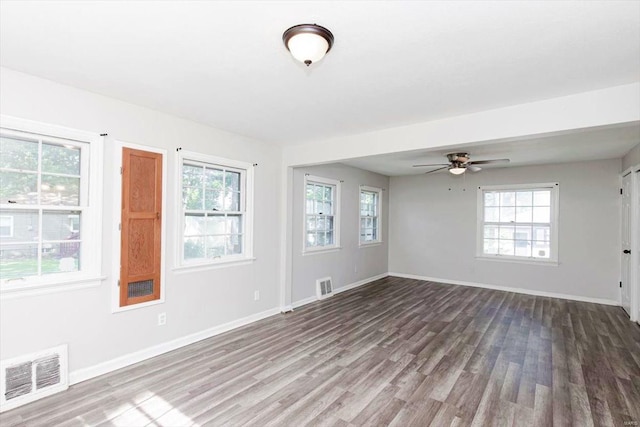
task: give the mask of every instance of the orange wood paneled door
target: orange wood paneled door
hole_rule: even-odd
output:
[[[162,154],[123,147],[121,235],[120,307],[160,299],[162,195]]]

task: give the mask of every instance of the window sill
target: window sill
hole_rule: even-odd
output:
[[[525,258],[520,259],[514,258],[505,258],[497,256],[494,257],[492,256],[476,255],[476,260],[484,261],[497,262],[501,262],[523,264],[535,265],[550,266],[555,267],[559,266],[559,262],[556,260],[541,259]]]
[[[55,281],[50,280],[37,283],[26,283],[18,281],[9,285],[5,284],[0,289],[0,300],[34,296],[53,293],[63,292],[82,289],[100,286],[102,281],[106,280],[106,276],[83,276],[75,278],[67,278]]]
[[[231,260],[212,262],[200,263],[188,264],[179,266],[172,269],[176,274],[181,274],[200,271],[224,268],[245,265],[253,263],[256,259],[254,256],[249,258],[244,258]]]
[[[381,241],[374,241],[376,242],[364,243],[359,243],[359,247],[361,248],[372,247],[380,246],[384,243]]]
[[[305,256],[320,254],[324,254],[336,252],[340,251],[343,248],[339,246],[331,246],[333,247],[318,249],[308,249],[303,251],[301,255]]]

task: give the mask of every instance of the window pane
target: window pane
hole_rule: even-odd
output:
[[[37,257],[38,246],[34,244],[21,245],[13,244],[5,244],[4,239],[0,248],[0,276],[4,279],[32,276],[38,274]]]
[[[183,187],[199,187],[202,185],[203,175],[204,168],[200,166],[185,165],[183,167],[183,178],[182,176],[183,183]]]
[[[516,207],[516,222],[517,222],[524,223],[522,222],[531,223],[532,221],[532,209],[529,205],[529,207],[523,206],[520,206]]]
[[[508,239],[513,240],[515,236],[515,227],[513,226],[500,226],[499,229],[499,238],[502,239]]]
[[[42,221],[42,240],[75,240],[80,238],[79,232],[72,231],[69,220],[69,215],[80,215],[80,212],[70,211],[44,211]],[[37,221],[37,213],[31,215],[31,221],[34,217]]]
[[[42,148],[42,171],[46,173],[57,173],[73,175],[80,175],[80,148],[71,146],[67,147],[53,144],[43,143]]]
[[[12,218],[13,230],[13,235],[11,238],[7,237],[3,237],[2,242],[3,244],[11,242],[30,242],[37,241],[39,237],[39,216],[38,211],[34,210],[2,210],[1,214],[8,219]]]
[[[503,192],[501,193],[500,194],[500,206],[515,206],[515,192]]]
[[[9,201],[16,202],[22,204],[38,204],[37,195],[37,175],[33,173],[25,173],[0,171],[0,203],[6,203]]]
[[[0,137],[0,167],[28,171],[37,171],[38,167],[38,142],[11,138],[2,136],[4,137]]]
[[[534,206],[550,206],[551,198],[551,194],[550,190],[543,190],[539,191],[535,191],[534,194]]]
[[[185,225],[184,236],[190,236],[205,235],[205,218],[203,214],[187,214],[185,217]]]
[[[330,216],[325,218],[325,230],[329,231],[334,229],[334,217],[332,216]]]
[[[333,214],[333,207],[331,202],[325,202],[323,208],[323,213],[327,215],[329,215]]]
[[[207,235],[221,235],[229,233],[227,229],[226,218],[221,215],[212,215],[207,217],[206,222],[207,225],[206,232]]]
[[[533,222],[540,223],[549,223],[550,221],[550,207],[534,207],[533,210]]]
[[[500,222],[511,222],[515,221],[515,207],[500,207]]]
[[[239,192],[240,190],[240,173],[237,172],[227,171],[225,175],[225,184],[226,188],[228,191],[232,191]]]
[[[325,233],[322,231],[316,233],[316,246],[324,246],[326,245],[325,241],[326,241],[325,237]]]
[[[311,214],[314,213],[314,202],[311,200],[306,200],[306,206],[305,211],[307,214]]]
[[[534,241],[533,243],[532,256],[536,258],[549,258],[550,256],[550,245],[548,241]]]
[[[316,217],[314,216],[307,216],[306,221],[306,230],[311,231],[315,231],[316,229]]]
[[[70,242],[54,243],[43,243],[42,266],[42,274],[49,274],[53,273],[78,271],[80,266],[80,254],[81,242],[77,241],[68,241]]]
[[[546,226],[537,226],[533,227],[533,233],[532,240],[543,241],[550,241],[550,227]]]
[[[484,249],[483,249],[485,254],[498,254],[499,245],[499,241],[496,239],[484,239]]]
[[[378,221],[377,217],[373,217],[375,218],[372,218],[372,224],[373,228],[377,228],[378,226]]]
[[[485,192],[484,195],[484,205],[487,206],[492,206],[496,207],[499,206],[499,193],[495,192]]]
[[[515,239],[518,240],[531,240],[532,238],[532,228],[529,226],[516,226],[515,229]]]
[[[224,179],[224,173],[222,170],[210,168],[205,168],[205,186],[208,188],[214,189],[222,191],[224,187],[223,177]]]
[[[484,237],[487,238],[492,238],[490,239],[498,238],[498,231],[499,227],[495,226],[485,225],[484,228]]]
[[[331,186],[328,186],[324,187],[324,199],[328,201],[332,201],[333,199],[332,195],[333,193],[333,189]]]
[[[305,198],[308,200],[313,200],[314,198],[315,193],[314,190],[314,185],[312,184],[307,184],[306,189],[306,194]]]
[[[242,235],[234,234],[227,238],[227,242],[226,253],[229,255],[242,254]]]
[[[325,233],[325,245],[332,245],[334,244],[333,235],[333,231],[329,231]]]
[[[520,191],[516,193],[516,205],[519,206],[531,206],[533,201],[532,191]]]
[[[240,211],[240,194],[237,192],[228,192],[225,194],[224,205],[224,211],[233,211],[235,212]]]
[[[79,205],[80,178],[76,178],[56,176],[47,175],[43,174],[41,178],[42,183],[41,204],[48,205],[58,205],[75,206]]]
[[[307,233],[306,238],[306,245],[307,247],[316,246],[317,241],[315,233]]]
[[[227,217],[227,233],[234,234],[240,234],[243,232],[242,227],[242,216],[240,215],[230,215],[228,216]]]
[[[314,211],[315,214],[319,214],[323,213],[323,202],[318,201],[314,201],[315,210]]]
[[[213,188],[207,188],[205,191],[205,198],[204,203],[205,201],[204,209],[210,211],[221,211],[224,209],[222,197],[223,192],[221,189]],[[202,209],[201,207],[196,209]]]
[[[516,240],[515,243],[515,255],[518,256],[531,257],[531,242],[527,240]]]
[[[499,222],[499,208],[497,207],[485,207],[485,214],[484,221],[487,222]]]
[[[186,209],[193,210],[200,210],[204,208],[203,204],[202,189],[201,187],[183,187],[183,202]]]
[[[227,238],[226,236],[207,236],[206,239],[206,258],[212,258],[221,257],[225,255],[225,249]]]
[[[314,198],[317,200],[323,200],[324,192],[324,187],[320,185],[315,185],[314,188]]]
[[[499,252],[497,252],[501,255],[504,255],[513,256],[515,252],[514,251],[514,241],[512,240],[500,240],[499,243]]]
[[[202,258],[204,257],[204,237],[186,237],[184,243],[184,259],[186,260]]]

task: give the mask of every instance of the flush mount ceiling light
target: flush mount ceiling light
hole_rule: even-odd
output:
[[[334,36],[329,30],[321,26],[314,24],[303,24],[296,25],[286,30],[283,34],[283,41],[285,45],[295,59],[306,64],[307,66],[322,59],[331,48],[334,42]]]

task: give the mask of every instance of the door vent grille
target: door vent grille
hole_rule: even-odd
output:
[[[0,361],[0,413],[8,410],[64,390],[68,388],[67,356],[67,344],[46,350],[11,359]]]
[[[330,276],[325,278],[317,279],[316,282],[316,291],[318,299],[322,299],[333,295],[333,291],[332,280]]]
[[[127,293],[128,298],[140,297],[149,295],[153,294],[153,280],[146,280],[144,281],[132,282],[128,284]]]

